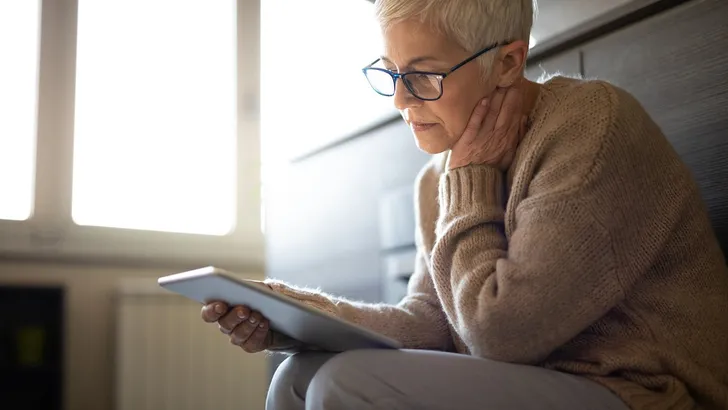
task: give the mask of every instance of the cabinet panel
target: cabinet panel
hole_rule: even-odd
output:
[[[590,78],[604,79],[629,91],[640,101],[655,120],[695,175],[707,203],[714,226],[725,251],[728,251],[728,193],[725,188],[728,181],[728,51],[728,2],[721,0],[695,0],[585,45],[582,49],[585,75]]]
[[[410,131],[401,121],[291,165],[285,172],[273,181],[266,206],[267,275],[301,284],[319,286],[328,291],[364,300],[380,300],[380,257],[381,239],[379,223],[382,199],[412,187],[417,174],[429,157],[417,149]],[[399,218],[404,226],[412,226],[413,215]]]

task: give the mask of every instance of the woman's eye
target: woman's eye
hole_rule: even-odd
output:
[[[428,74],[421,73],[417,73],[415,76],[414,80],[419,81],[429,81],[430,79],[430,75]]]

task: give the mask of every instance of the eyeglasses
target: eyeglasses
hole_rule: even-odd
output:
[[[439,99],[443,93],[442,80],[464,65],[489,51],[506,44],[507,43],[496,43],[485,48],[451,68],[445,72],[435,72],[413,71],[402,73],[396,73],[386,69],[372,66],[381,60],[381,58],[374,61],[362,70],[372,88],[380,95],[390,97],[395,94],[397,79],[401,78],[406,87],[412,95],[421,100],[428,101],[433,101]]]

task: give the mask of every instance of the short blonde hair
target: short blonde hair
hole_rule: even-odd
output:
[[[524,40],[528,43],[536,9],[536,0],[375,0],[375,14],[381,29],[385,31],[394,24],[408,19],[418,19],[422,22],[428,24],[435,30],[453,40],[468,52],[474,53],[492,44],[508,41]],[[492,64],[496,53],[485,53],[479,60],[486,72]]]

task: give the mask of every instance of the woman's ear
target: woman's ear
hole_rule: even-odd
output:
[[[500,48],[500,71],[497,82],[497,87],[508,87],[512,85],[522,76],[526,63],[528,51],[528,43],[522,40],[518,40]]]

